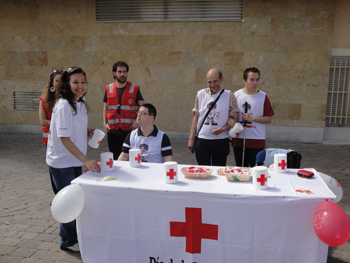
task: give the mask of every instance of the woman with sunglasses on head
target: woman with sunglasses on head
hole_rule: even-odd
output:
[[[89,159],[86,155],[87,147],[87,138],[92,136],[94,130],[89,130],[87,125],[89,108],[86,102],[85,97],[87,86],[87,81],[85,72],[80,67],[72,67],[63,73],[58,91],[58,99],[53,109],[47,148],[46,160],[53,178],[54,183],[58,191],[71,184],[71,181],[82,174],[82,166],[84,165],[93,172],[100,172],[100,167],[97,161]],[[76,252],[80,251],[77,238],[76,227],[76,221],[60,224],[61,250],[68,250]]]
[[[53,107],[56,100],[57,91],[63,71],[61,70],[54,70],[51,74],[48,82],[40,98],[39,109],[39,118],[40,122],[43,127],[42,129],[43,135],[43,142],[46,146],[47,144],[50,124],[52,112]],[[57,194],[57,190],[53,182],[52,176],[50,172],[50,179],[52,188],[55,194]]]

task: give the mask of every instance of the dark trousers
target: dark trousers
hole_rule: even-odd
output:
[[[51,182],[52,189],[55,195],[58,193],[58,192],[54,183],[52,175],[49,169],[50,178],[50,182]],[[45,146],[47,150],[47,145],[45,145]]]
[[[52,188],[55,195],[58,193],[58,192],[54,183],[53,178],[51,172],[50,173],[50,179]]]
[[[122,150],[122,146],[128,134],[129,133],[119,133],[109,132],[108,131],[107,136],[109,151],[113,153],[113,156],[114,160],[117,160]]]
[[[256,163],[256,156],[261,150],[265,150],[264,149],[256,148],[245,148],[244,161],[243,167],[254,167]],[[233,147],[234,154],[235,158],[236,166],[242,167],[243,148],[241,147]]]
[[[230,151],[229,139],[211,140],[197,138],[195,145],[195,152],[196,158],[198,165],[215,166],[226,166],[227,156],[229,155]]]
[[[58,191],[71,184],[72,179],[73,180],[82,174],[82,167],[57,168],[49,167],[50,172],[53,178],[54,183]],[[76,227],[76,220],[66,223],[60,223],[60,232],[59,232],[61,239],[61,247],[67,247],[72,246],[78,242],[77,238]]]

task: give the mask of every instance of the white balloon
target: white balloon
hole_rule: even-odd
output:
[[[326,174],[319,172],[318,173],[325,182],[327,185],[332,191],[336,196],[335,203],[339,202],[342,199],[343,195],[343,190],[340,184],[337,180],[330,176]]]
[[[80,214],[84,206],[84,202],[85,200],[84,196],[84,192],[81,186],[77,184],[73,184],[65,187],[58,192],[55,196],[52,202],[51,207],[51,213],[55,220],[61,223],[67,223],[72,221],[77,218]]]

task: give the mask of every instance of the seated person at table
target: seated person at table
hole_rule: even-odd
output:
[[[153,124],[157,113],[155,107],[151,104],[146,103],[141,106],[138,112],[136,121],[139,126],[139,128],[135,130],[128,134],[123,144],[122,148],[122,152],[119,157],[118,161],[129,161],[129,149],[141,149],[141,161],[144,162],[157,163],[161,163],[169,161],[173,161],[172,150],[169,138],[166,134],[156,128],[157,127]]]

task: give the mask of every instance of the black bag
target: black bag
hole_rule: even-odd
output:
[[[295,151],[290,151],[292,152],[287,153],[287,168],[300,168],[301,164],[302,157],[301,154]]]

